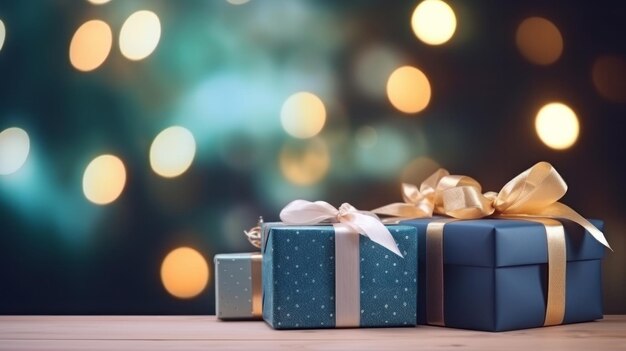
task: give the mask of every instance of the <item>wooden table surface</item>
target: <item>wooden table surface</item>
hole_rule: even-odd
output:
[[[500,333],[478,332],[445,328],[421,326],[414,328],[307,330],[275,331],[262,322],[221,322],[213,316],[0,316],[0,350],[104,350],[111,349],[134,350],[270,350],[416,350],[420,349],[489,350],[514,349],[535,351],[542,350],[626,350],[626,315],[606,316],[604,320],[595,322]]]

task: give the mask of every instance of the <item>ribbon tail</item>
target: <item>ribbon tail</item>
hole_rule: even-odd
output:
[[[385,225],[377,219],[377,218],[359,213],[351,213],[352,220],[346,221],[341,221],[344,223],[354,227],[359,233],[363,234],[369,238],[374,242],[384,247],[398,256],[403,257],[393,237]]]
[[[413,218],[430,217],[433,213],[428,213],[420,209],[414,205],[406,203],[393,203],[378,208],[371,211],[372,212],[381,215],[404,218]]]
[[[570,220],[578,224],[587,230],[593,237],[593,238],[606,247],[613,251],[603,233],[587,220],[570,207],[560,202],[556,202],[533,214],[533,215],[537,215],[555,218],[562,218]]]

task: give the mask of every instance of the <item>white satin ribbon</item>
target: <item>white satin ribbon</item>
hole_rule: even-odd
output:
[[[347,225],[355,232],[365,236],[374,242],[380,245],[399,256],[403,257],[397,245],[390,232],[375,214],[371,212],[358,210],[348,203],[341,204],[339,210],[328,203],[323,201],[318,201],[312,202],[304,200],[294,200],[283,208],[280,214],[281,221],[286,224],[297,225],[308,225],[326,223],[341,223]]]

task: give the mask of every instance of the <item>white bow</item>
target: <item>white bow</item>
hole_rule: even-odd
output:
[[[324,223],[342,223],[350,227],[355,233],[359,233],[367,237],[374,242],[384,247],[399,256],[403,257],[398,248],[397,245],[390,232],[374,213],[366,211],[362,211],[358,210],[348,203],[342,204],[338,210],[328,203],[323,201],[312,202],[304,200],[294,200],[282,209],[280,215],[281,221],[286,224],[301,225],[308,225]]]

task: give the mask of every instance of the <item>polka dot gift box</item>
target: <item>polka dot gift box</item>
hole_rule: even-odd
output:
[[[216,286],[216,313],[217,317],[223,320],[261,320],[261,263],[262,257],[260,252],[254,252],[252,253],[242,253],[220,254],[216,255],[214,259]]]
[[[263,228],[262,252],[263,319],[275,329],[333,328],[342,327],[385,327],[416,326],[417,258],[417,231],[411,226],[384,226],[376,217],[345,204],[338,210],[326,203],[296,200],[281,212],[282,223],[264,223]],[[305,213],[304,218],[296,218]]]

